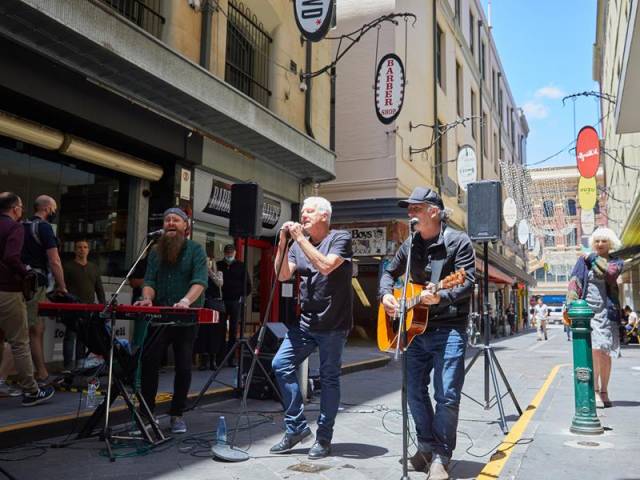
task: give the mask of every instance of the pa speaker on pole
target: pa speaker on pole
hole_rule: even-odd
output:
[[[485,180],[481,181],[469,183],[467,189],[468,203],[468,216],[467,220],[468,234],[472,241],[494,241],[501,238],[502,212],[502,199],[501,182],[494,180]]]
[[[229,235],[233,237],[248,238],[255,238],[261,236],[262,226],[263,194],[261,187],[255,183],[237,183],[232,185],[231,190],[231,200],[229,226]]]

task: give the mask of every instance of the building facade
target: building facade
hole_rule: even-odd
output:
[[[59,213],[56,229],[64,259],[71,258],[74,239],[87,238],[109,291],[115,290],[144,243],[146,232],[160,227],[164,209],[179,204],[193,219],[193,238],[204,245],[210,258],[221,258],[223,245],[235,241],[242,253],[242,240],[229,237],[230,185],[237,182],[256,181],[264,190],[265,202],[262,214],[263,236],[250,239],[247,262],[256,287],[248,305],[249,322],[262,317],[269,288],[274,235],[314,184],[335,178],[335,156],[330,149],[330,80],[326,76],[302,83],[300,73],[326,65],[332,53],[328,44],[301,42],[289,0],[72,0],[61,2],[42,0],[8,0],[0,3],[0,154],[0,189],[18,192],[30,212],[36,195],[49,194],[58,201]],[[119,301],[130,301],[125,293]]]
[[[580,174],[576,166],[538,168],[528,170],[536,192],[547,192],[549,196],[537,195],[532,199],[533,206],[532,231],[529,242],[529,269],[537,280],[537,286],[531,290],[532,296],[543,296],[547,304],[563,305],[565,299],[570,275],[579,255],[589,248],[589,238],[594,228],[608,226],[609,205],[605,188],[604,170],[600,168],[596,175],[597,188],[599,193],[594,210],[594,221],[591,226],[584,224],[581,220],[583,212],[578,200],[578,183]],[[549,188],[539,188],[542,184],[556,186],[561,190],[555,191]]]
[[[374,311],[377,304],[375,290],[380,268],[408,233],[406,211],[397,207],[397,200],[408,196],[414,187],[426,185],[440,192],[445,204],[451,211],[451,223],[458,228],[466,228],[466,192],[458,185],[456,159],[461,148],[469,146],[475,151],[477,179],[500,179],[500,161],[526,163],[527,120],[514,101],[480,2],[475,0],[370,0],[365,9],[358,0],[338,1],[338,26],[333,36],[353,31],[380,16],[394,12],[410,12],[416,15],[415,23],[383,24],[379,31],[365,36],[337,66],[336,87],[336,180],[321,185],[321,193],[334,202],[334,221],[353,231],[355,237],[364,236],[359,255],[359,280],[371,306],[356,305],[356,323],[369,333],[373,332]],[[502,242],[490,246],[491,297],[495,317],[501,320],[506,304],[515,303],[519,312],[523,310],[526,285],[534,280],[525,272],[526,250],[514,241],[516,231],[504,229]],[[378,121],[374,108],[373,75],[377,61],[387,53],[396,53],[406,65],[406,87],[402,111],[393,123],[385,125]],[[381,240],[375,244],[366,240],[371,232],[377,232]]]
[[[609,226],[618,233],[623,243],[621,254],[626,263],[622,281],[622,302],[636,309],[640,308],[640,151],[640,23],[640,10],[637,2],[626,0],[614,1],[598,0],[597,7],[596,36],[594,46],[593,79],[597,81],[603,97],[600,101],[602,116],[601,134],[602,152],[609,203]]]

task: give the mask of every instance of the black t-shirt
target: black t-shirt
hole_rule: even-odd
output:
[[[313,245],[324,255],[334,254],[346,260],[327,276],[320,274],[310,262],[298,244],[294,243],[289,252],[288,260],[296,265],[296,270],[301,276],[300,295],[301,308],[300,325],[314,331],[350,330],[352,326],[353,310],[353,295],[351,286],[352,270],[352,241],[350,232],[338,230],[333,230],[317,245]]]
[[[22,253],[22,262],[26,265],[48,272],[49,270],[47,251],[52,248],[57,248],[57,240],[53,231],[51,224],[46,221],[34,216],[24,223],[24,243]],[[37,240],[34,234],[34,229],[37,236]]]

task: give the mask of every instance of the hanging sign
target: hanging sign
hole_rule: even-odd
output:
[[[518,239],[521,244],[526,244],[529,238],[529,231],[530,233],[529,227],[527,221],[523,219],[524,220],[521,220],[518,226]]]
[[[597,192],[596,177],[586,178],[581,176],[578,183],[578,200],[580,205],[583,210],[590,210],[594,208],[597,198]]]
[[[457,166],[458,184],[463,191],[467,191],[468,184],[477,181],[477,164],[475,152],[472,147],[468,145],[465,145],[460,148],[457,159]]]
[[[585,126],[580,131],[577,138],[576,147],[576,155],[577,167],[582,177],[591,178],[596,175],[600,162],[600,144],[597,131],[592,126]]]
[[[397,118],[402,108],[404,99],[405,81],[405,74],[404,67],[401,60],[397,55],[391,53],[383,56],[378,65],[376,73],[375,90],[375,106],[378,119],[384,124],[390,124]]]
[[[334,0],[294,0],[294,13],[296,22],[300,31],[305,38],[313,42],[318,42],[324,38],[331,26],[334,11]]]
[[[509,228],[514,226],[517,220],[517,208],[515,200],[511,197],[507,197],[504,202],[503,207],[503,217],[506,224]]]
[[[581,217],[582,235],[588,235],[592,233],[595,227],[595,215],[593,209],[585,210],[587,209],[582,209],[581,213]]]

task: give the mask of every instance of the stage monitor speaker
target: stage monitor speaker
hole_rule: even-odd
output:
[[[468,183],[467,192],[468,215],[467,219],[468,235],[472,241],[494,241],[501,238],[502,216],[502,199],[501,182],[494,180],[485,180],[481,181]]]
[[[231,198],[229,228],[229,235],[233,237],[248,238],[255,238],[261,236],[263,201],[263,193],[261,187],[255,183],[237,183],[232,185],[231,190]]]
[[[278,385],[272,369],[272,361],[289,330],[285,324],[277,322],[268,322],[266,325],[266,330],[258,360],[269,375],[274,384]],[[252,380],[248,394],[249,398],[260,399],[278,399],[277,395],[272,389],[260,368],[256,365],[254,369]],[[243,365],[243,375],[246,380],[252,359],[250,355],[244,352]],[[250,339],[250,345],[255,349],[259,331]]]

